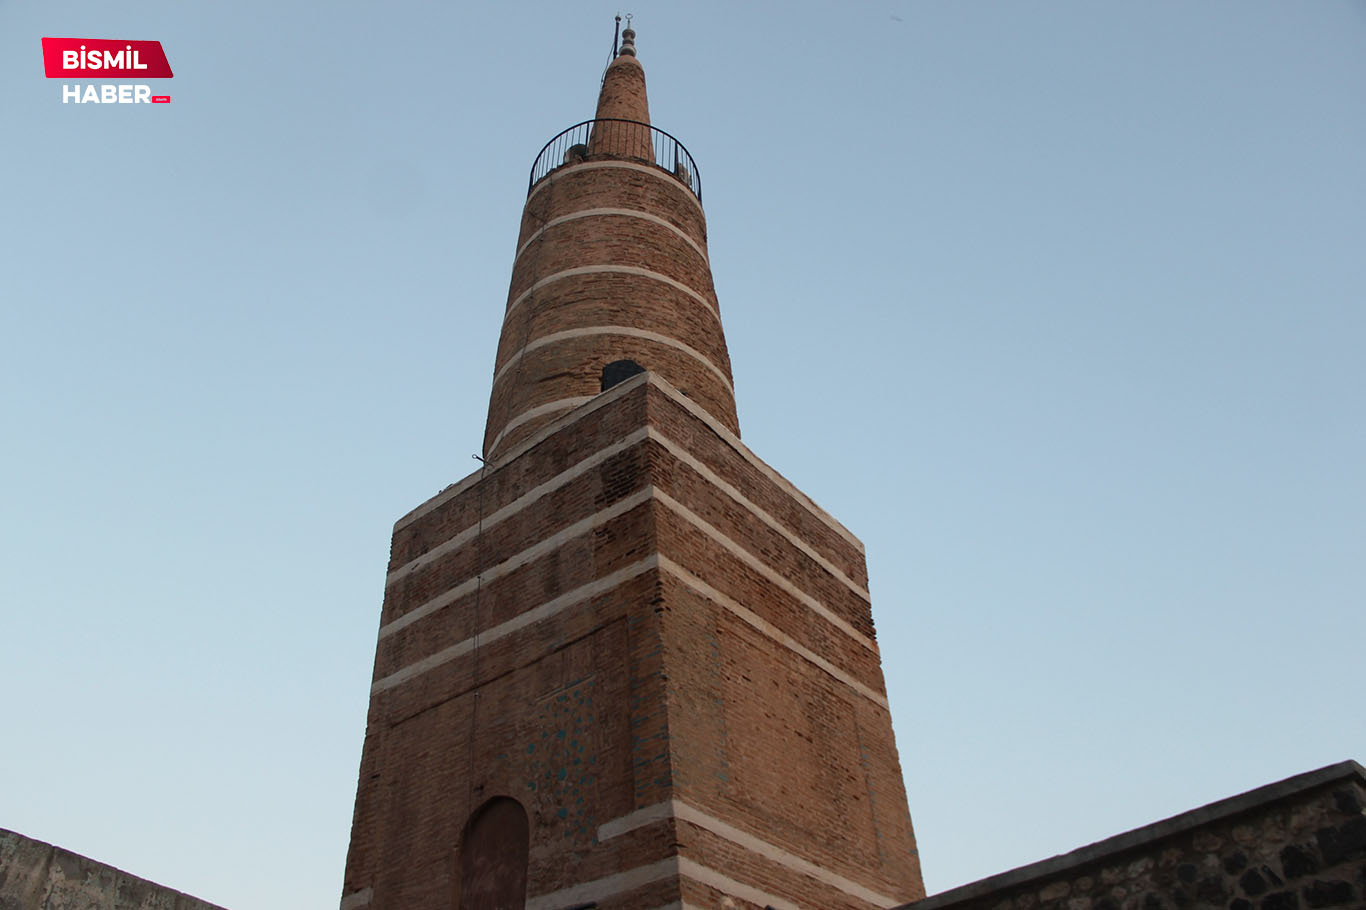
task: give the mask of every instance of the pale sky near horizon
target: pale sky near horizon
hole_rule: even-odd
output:
[[[1366,576],[1366,255],[1366,2],[1253,0],[664,4],[633,6],[654,123],[682,140],[697,161],[745,443],[864,540],[889,698],[927,885],[931,894],[1276,780],[1366,753],[1360,698]],[[9,685],[0,751],[0,824],[237,910],[334,907],[340,894],[392,521],[475,467],[527,173],[544,141],[591,114],[617,8],[584,4],[276,3],[40,3],[0,2],[0,108],[7,114],[0,189],[0,662]],[[168,106],[67,105],[41,67],[41,36],[160,39],[175,71]]]

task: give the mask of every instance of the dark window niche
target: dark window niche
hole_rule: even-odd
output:
[[[603,368],[601,376],[601,391],[605,391],[633,376],[645,371],[643,367],[634,361],[628,359],[611,362]]]

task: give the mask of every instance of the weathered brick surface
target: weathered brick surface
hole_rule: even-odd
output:
[[[833,565],[847,580],[840,578],[800,549],[789,537],[755,519],[753,511],[719,490],[691,467],[660,446],[651,446],[650,453],[664,480],[660,487],[690,512],[718,531],[741,549],[765,563],[869,639],[874,636],[870,605],[865,592],[856,591],[848,582],[861,573],[847,563]],[[708,572],[707,566],[698,566],[705,578]]]
[[[597,826],[669,792],[668,756],[659,757],[665,722],[661,657],[650,606],[658,587],[653,575],[644,573],[569,609],[495,640],[373,696],[348,863],[346,894],[371,889],[371,907],[449,907],[459,836],[472,810],[493,795],[510,795],[527,807],[533,838],[530,880],[533,895],[643,865],[668,855],[669,837],[622,838],[594,850]],[[476,627],[486,630],[571,588],[611,573],[653,547],[648,504],[592,531],[565,541],[564,546],[379,642],[376,678],[473,635]],[[445,556],[410,571],[386,593],[386,621],[402,614],[502,559],[627,496],[642,483],[644,453],[629,448],[556,491]],[[587,412],[564,431],[396,528],[393,566],[400,568],[479,521],[479,515],[502,507],[643,421],[643,395],[619,395],[610,407]]]
[[[526,805],[533,829],[529,893],[538,896],[677,856],[801,906],[865,908],[869,902],[794,867],[806,861],[894,899],[914,897],[922,888],[887,709],[665,571],[649,568],[579,603],[495,638],[494,628],[567,592],[658,554],[735,601],[877,694],[884,692],[877,654],[737,559],[736,547],[870,633],[868,603],[830,568],[857,582],[867,578],[862,553],[854,541],[689,407],[687,400],[648,373],[624,383],[568,417],[530,448],[397,524],[383,619],[390,623],[546,539],[557,540],[550,551],[482,584],[378,642],[376,682],[481,632],[482,644],[373,694],[347,874],[347,894],[373,888],[370,906],[416,908],[448,906],[459,838],[470,813],[492,795],[509,795]],[[675,798],[769,845],[758,851],[669,817],[600,841],[601,824]],[[670,903],[689,888],[686,876],[604,896],[599,906],[648,908]],[[591,530],[566,535],[567,527],[634,497],[642,501]],[[658,496],[676,498],[724,536],[723,542],[701,532]],[[471,536],[485,517],[544,484],[538,498]],[[702,472],[719,477],[789,533],[780,533]],[[464,546],[442,547],[464,533]]]
[[[554,219],[568,214],[578,216],[546,226],[517,258],[514,264],[508,299],[511,305],[538,281],[567,269],[597,265],[630,266],[661,274],[690,288],[707,300],[714,314],[717,304],[709,263],[704,254],[705,242],[693,237],[693,244],[674,230],[654,221],[622,214],[586,214],[579,210],[561,210],[559,205],[546,212]],[[601,180],[601,175],[590,170],[578,171],[570,168],[560,180],[574,180],[580,173]],[[510,312],[515,313],[528,305],[524,300]],[[694,302],[689,305],[705,309],[708,304]]]
[[[623,501],[649,483],[643,439],[634,449],[621,452],[542,497],[536,510],[525,510],[481,529],[477,547],[462,547],[404,571],[387,585],[382,622],[394,621],[433,598],[474,577],[478,570],[497,567],[517,554],[580,521]],[[550,551],[532,563],[509,573],[515,577],[532,569],[546,589],[571,587],[590,579],[585,566],[568,558],[563,549]],[[508,573],[485,584],[483,593],[488,609],[497,614],[501,590],[507,585]],[[470,530],[478,530],[478,521],[471,521]],[[622,555],[630,556],[630,547]]]
[[[666,577],[663,590],[669,609],[663,634],[671,706],[670,735],[675,754],[677,797],[788,852],[897,899],[920,891],[919,868],[887,712],[746,624]],[[795,899],[811,898],[814,886],[789,870],[785,876],[765,876],[771,891]],[[742,867],[731,863],[713,868],[731,871]],[[708,858],[682,851],[709,866]]]
[[[597,119],[615,118],[648,123],[650,119],[645,78],[642,66],[632,53],[614,57],[604,76],[595,115]]]
[[[555,402],[598,393],[602,368],[614,360],[631,359],[666,379],[738,434],[730,365],[705,246],[705,225],[695,196],[672,176],[653,168],[605,167],[600,160],[557,169],[528,198],[499,345],[484,444],[486,456],[495,461],[563,414],[559,412],[524,418],[528,411]],[[696,351],[699,358],[662,342],[619,334],[583,334],[537,345],[536,341],[562,332],[618,325],[661,335]],[[667,278],[697,295],[650,276],[621,271],[561,275],[567,270],[582,267],[642,269]],[[679,227],[692,242],[655,221],[616,214],[584,214],[614,208],[641,212]]]
[[[881,904],[847,893],[835,885],[812,876],[798,872],[786,865],[744,848],[700,826],[685,821],[679,823],[677,838],[680,844],[680,852],[707,869],[720,871],[728,878],[743,882],[759,891],[782,899],[783,895],[796,895],[786,899],[797,901],[799,905],[826,910],[869,910]],[[717,895],[695,905],[701,907],[720,907],[726,893],[717,891]],[[701,883],[703,889],[712,890],[703,879]]]
[[[622,273],[597,273],[564,279],[557,283],[554,296],[543,300],[538,307],[519,306],[509,317],[501,340],[508,349],[499,356],[499,368],[506,374],[517,369],[515,355],[523,346],[549,336],[601,327],[623,326],[654,333],[686,343],[729,377],[730,367],[724,340],[716,330],[717,320],[703,303],[675,288],[644,276]],[[649,298],[658,305],[643,309],[632,301]]]
[[[704,211],[699,200],[683,182],[654,167],[633,165],[627,162],[593,161],[581,165],[555,170],[532,189],[523,212],[518,243],[519,250],[535,231],[544,226],[553,217],[594,208],[629,208],[647,212],[678,226],[705,248],[707,235]]]
[[[502,407],[514,414],[568,398],[586,398],[599,394],[602,368],[614,359],[629,359],[662,376],[680,377],[681,391],[711,413],[727,413],[735,399],[722,379],[691,355],[653,340],[627,336],[590,336],[534,351],[526,359],[534,358],[534,368],[545,375],[537,377],[511,373],[492,402],[492,407]],[[509,431],[494,450],[494,461],[510,447],[535,435],[544,426],[567,414],[569,410],[560,410],[522,423]],[[515,402],[507,402],[503,394],[515,396]],[[603,347],[611,347],[611,354],[601,353]],[[725,421],[730,430],[735,422]],[[533,369],[533,363],[528,362],[527,369]]]
[[[661,508],[655,511],[661,548],[691,576],[715,588],[766,622],[780,629],[797,643],[844,670],[864,685],[882,694],[882,681],[878,654],[832,624],[770,579],[762,576],[736,558],[730,550],[678,516],[673,510]]]
[[[412,910],[450,906],[463,826],[480,804],[496,794],[521,801],[531,821],[528,893],[537,908],[594,899],[603,910],[651,910],[681,901],[692,906],[796,906],[859,910],[923,894],[873,629],[862,545],[740,444],[730,366],[706,249],[706,218],[688,182],[653,165],[649,150],[606,137],[649,139],[646,128],[609,131],[600,123],[586,143],[533,187],[525,206],[498,351],[484,443],[487,466],[395,524],[345,890],[355,905]],[[625,54],[607,71],[596,116],[649,122],[643,70]],[[602,368],[628,358],[649,371],[602,393]]]
[[[837,565],[861,587],[867,589],[868,581],[862,545],[846,530],[796,489],[782,486],[759,466],[765,464],[747,448],[744,453],[726,441],[706,422],[697,420],[687,407],[667,395],[651,398],[650,423],[669,439],[679,444],[727,484],[742,491],[745,496],[827,559]]]
[[[485,515],[492,515],[530,490],[558,475],[590,453],[597,451],[622,438],[644,423],[646,402],[643,394],[635,394],[620,402],[617,394],[612,408],[586,408],[574,417],[574,445],[567,444],[561,436],[545,440],[536,447],[536,457],[510,461],[484,473],[477,488],[473,483],[451,495],[444,492],[433,498],[433,504],[420,507],[396,525],[388,570],[398,569],[478,522],[481,508]]]
[[[1366,771],[1350,761],[1273,784],[1095,844],[1072,853],[986,879],[907,906],[904,910],[1229,910],[1278,910],[1282,908],[1366,908]]]

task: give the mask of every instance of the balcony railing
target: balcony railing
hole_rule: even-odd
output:
[[[586,161],[601,160],[629,160],[651,165],[669,174],[687,186],[700,201],[701,197],[700,177],[692,157],[682,143],[669,134],[646,123],[620,119],[600,119],[582,122],[565,130],[550,140],[537,156],[531,170],[528,193],[543,179],[558,168]]]

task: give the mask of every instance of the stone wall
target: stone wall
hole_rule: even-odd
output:
[[[0,910],[223,910],[214,905],[55,846],[0,828]]]
[[[1357,762],[1348,761],[1272,784],[1100,842],[1065,855],[1010,871],[905,906],[904,910],[1288,910],[1366,907],[1366,771]]]

